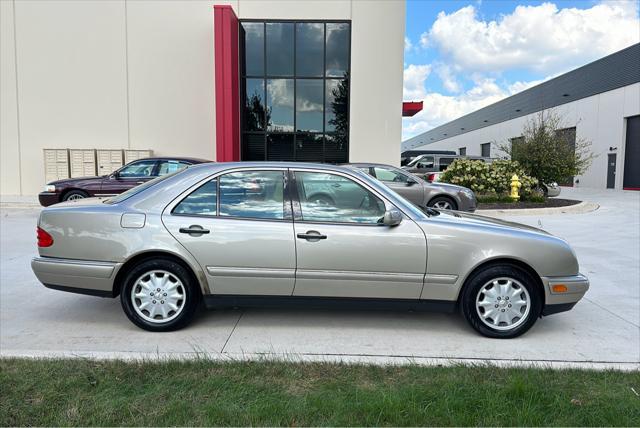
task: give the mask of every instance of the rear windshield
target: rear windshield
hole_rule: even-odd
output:
[[[150,188],[171,177],[181,173],[188,168],[182,168],[172,173],[166,174],[140,185],[132,188],[123,193],[111,198],[104,200],[104,203],[109,204],[116,204],[121,202]]]

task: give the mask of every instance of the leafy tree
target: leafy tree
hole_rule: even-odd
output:
[[[545,183],[557,182],[562,183],[570,181],[573,176],[580,175],[589,167],[595,156],[590,150],[591,142],[575,136],[575,128],[569,128],[564,125],[562,117],[555,110],[540,111],[539,113],[527,121],[523,128],[522,136],[503,143],[494,143],[498,148],[509,156],[511,160],[517,161],[524,169],[530,175]]]
[[[330,125],[334,126],[335,130],[335,140],[339,148],[341,149],[346,146],[348,138],[349,128],[348,114],[349,106],[349,77],[348,73],[345,73],[342,80],[338,84],[331,92],[333,99],[331,103],[331,108],[334,116],[328,121]]]

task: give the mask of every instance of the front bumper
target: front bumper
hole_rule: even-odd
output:
[[[548,315],[569,310],[583,297],[588,290],[590,285],[587,277],[581,274],[564,277],[541,277],[544,286],[545,296],[545,306],[543,310],[543,315]],[[567,291],[559,292],[553,290],[554,285],[564,285]]]
[[[114,297],[114,283],[115,277],[122,264],[109,262],[64,259],[47,257],[35,257],[31,263],[32,269],[39,281],[49,288],[77,293],[108,297]]]
[[[547,186],[547,196],[550,197],[556,197],[560,195],[561,191],[561,190],[560,186]]]
[[[43,206],[49,206],[57,203],[60,202],[60,196],[58,193],[48,192],[42,192],[38,195],[39,203]]]

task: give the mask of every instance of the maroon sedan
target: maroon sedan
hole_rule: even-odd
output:
[[[170,173],[194,164],[204,163],[212,161],[197,158],[175,157],[168,158],[162,157],[140,159],[129,163],[109,175],[97,177],[88,177],[64,179],[51,182],[45,186],[45,191],[39,194],[39,201],[42,206],[48,206],[64,201],[93,197],[102,197],[113,196],[159,176]]]

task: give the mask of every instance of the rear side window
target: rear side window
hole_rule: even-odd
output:
[[[217,180],[212,180],[201,186],[185,198],[174,208],[173,212],[174,214],[207,216],[215,216],[217,213]]]
[[[284,171],[244,171],[225,174],[220,177],[219,215],[227,217],[265,219],[284,220]]]
[[[439,171],[445,171],[448,167],[456,158],[440,158],[439,165]]]

